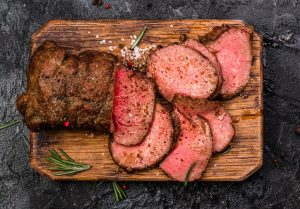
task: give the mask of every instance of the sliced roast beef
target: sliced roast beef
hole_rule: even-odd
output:
[[[144,140],[140,144],[133,146],[126,146],[118,144],[115,140],[110,142],[110,148],[111,154],[115,162],[123,168],[128,172],[132,172],[134,170],[143,170],[152,167],[161,161],[170,150],[173,144],[175,132],[171,118],[171,114],[169,113],[168,109],[158,103],[156,105],[153,121],[150,130]]]
[[[212,153],[212,138],[210,130],[209,125],[205,120],[200,117],[196,116],[192,117],[190,120],[186,118],[180,113],[176,110],[175,112],[179,125],[180,130],[177,143],[175,147],[169,155],[165,159],[160,165],[160,168],[169,176],[174,179],[178,181],[184,181],[191,166],[193,166],[191,172],[189,176],[188,181],[192,181],[196,180],[200,178],[208,163]]]
[[[209,50],[213,52],[216,56],[221,66],[224,80],[221,90],[220,95],[223,99],[229,99],[239,94],[241,90],[245,87],[248,81],[250,76],[251,64],[252,60],[251,47],[251,35],[245,28],[241,27],[233,27],[223,26],[214,28],[211,32],[204,37],[200,39],[205,42]]]
[[[193,99],[189,97],[184,97],[176,96],[173,103],[179,111],[188,118],[192,118],[196,115],[200,116],[206,119],[210,126],[213,138],[213,152],[219,152],[226,148],[229,144],[233,138],[235,133],[230,114],[227,111],[220,102],[212,101],[208,101],[196,99]]]
[[[210,51],[208,49],[205,45],[196,40],[192,39],[188,39],[188,40],[184,42],[184,45],[189,47],[199,52],[200,53],[210,61],[216,70],[216,71],[218,75],[218,85],[214,95],[211,97],[216,97],[219,93],[222,87],[223,80],[222,71],[219,63],[215,55]]]
[[[172,45],[158,49],[149,57],[147,69],[147,74],[155,80],[161,95],[171,102],[175,94],[183,95],[201,99],[212,97],[217,88],[218,82],[218,78],[217,71],[209,61],[196,51],[188,47],[181,45]]]
[[[117,66],[115,72],[115,78],[114,101],[113,109],[114,129],[113,135],[114,141],[120,144],[129,146],[138,144],[144,139],[148,132],[150,128],[152,121],[154,111],[155,103],[155,98],[154,83],[149,79],[145,75],[138,71],[133,71],[126,68],[122,66]]]

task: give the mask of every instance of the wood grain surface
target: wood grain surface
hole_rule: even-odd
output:
[[[116,165],[111,158],[108,148],[108,135],[97,135],[81,131],[72,131],[62,130],[57,131],[34,133],[30,134],[31,147],[30,160],[32,167],[40,173],[56,180],[78,180],[83,181],[106,180],[139,181],[166,181],[173,180],[168,177],[158,168],[150,170],[128,174]],[[130,46],[131,40],[130,35],[138,35],[144,26],[149,27],[139,47],[143,48],[152,44],[166,45],[171,42],[178,42],[181,34],[186,34],[188,38],[193,38],[197,39],[199,35],[204,35],[214,27],[226,24],[238,26],[245,25],[244,21],[236,20],[169,20],[165,21],[157,20],[108,20],[86,21],[69,21],[55,20],[49,22],[38,30],[32,37],[32,53],[44,40],[54,40],[61,46],[68,48],[73,53],[78,53],[87,50],[97,50],[108,51],[109,46],[117,46],[114,54],[120,56],[119,44]],[[201,180],[206,181],[242,181],[262,166],[263,144],[262,85],[262,39],[255,31],[252,38],[252,49],[253,59],[250,82],[240,96],[225,102],[225,105],[233,119],[236,132],[232,145],[231,151],[224,155],[214,154]],[[63,148],[70,156],[79,161],[91,164],[92,169],[73,176],[54,176],[46,167],[46,158],[51,148]],[[99,40],[106,39],[106,44],[100,44]],[[122,37],[126,41],[121,41]],[[111,40],[111,45],[107,42]]]

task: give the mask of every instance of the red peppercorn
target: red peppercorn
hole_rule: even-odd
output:
[[[127,61],[127,67],[132,68],[132,67],[134,63],[131,61]]]
[[[122,189],[125,190],[129,189],[128,188],[128,186],[126,185],[122,185]]]
[[[104,7],[106,10],[110,9],[110,7],[111,7],[109,3],[106,3]]]
[[[65,121],[64,124],[65,127],[69,127],[70,124],[69,121]]]

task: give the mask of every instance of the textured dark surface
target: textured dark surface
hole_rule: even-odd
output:
[[[29,133],[26,127],[22,124],[0,131],[0,208],[69,208],[201,208],[299,208],[300,202],[300,136],[295,135],[294,130],[295,125],[300,123],[300,39],[300,3],[296,0],[209,0],[175,0],[161,1],[111,0],[111,10],[106,10],[92,6],[91,1],[77,0],[44,0],[24,1],[0,0],[0,124],[21,117],[16,109],[15,101],[18,94],[25,90],[26,80],[26,70],[28,62],[30,47],[30,38],[33,32],[50,19],[91,19],[108,18],[141,19],[218,18],[227,19],[242,19],[255,26],[256,30],[264,36],[264,163],[261,169],[248,179],[242,182],[229,182],[221,183],[199,182],[191,184],[185,189],[180,183],[128,182],[124,183],[130,188],[127,192],[129,199],[116,204],[110,183],[106,182],[95,188],[96,183],[72,182],[53,182],[33,171],[29,165],[29,146],[27,140]]]

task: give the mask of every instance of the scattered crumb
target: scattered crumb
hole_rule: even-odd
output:
[[[214,164],[214,167],[217,167],[217,164]]]
[[[107,42],[110,44],[112,44],[112,41],[110,40]]]
[[[92,32],[88,31],[88,35],[89,34]]]
[[[173,28],[173,25],[171,23],[170,27]]]
[[[97,33],[96,38],[99,38],[99,35]]]
[[[148,56],[157,46],[155,45],[151,45],[144,48],[136,47],[132,50],[126,47],[126,46],[120,50],[121,56],[122,57],[124,58],[124,62],[127,63],[129,62],[132,63],[132,67],[137,68],[142,71],[145,70],[146,65]],[[132,44],[133,44],[135,40],[132,40]]]
[[[126,40],[123,38],[121,38],[121,41],[124,42]]]
[[[102,153],[102,157],[103,156],[106,154]]]

